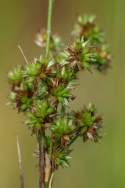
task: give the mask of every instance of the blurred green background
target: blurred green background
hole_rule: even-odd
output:
[[[111,51],[113,55],[113,67],[106,76],[98,73],[85,73],[80,75],[80,85],[75,92],[78,96],[72,107],[79,109],[84,103],[87,104],[91,101],[97,105],[99,112],[104,115],[105,119],[104,136],[100,144],[92,144],[88,143],[84,144],[79,141],[74,145],[75,149],[72,155],[72,166],[68,169],[60,169],[56,176],[54,183],[54,188],[71,188],[91,188],[89,187],[98,188],[125,188],[125,151],[124,147],[125,137],[125,124],[124,126],[125,118],[125,66],[124,62],[125,40],[125,27],[124,23],[125,13],[125,0],[55,0],[53,19],[53,31],[58,33],[63,37],[65,41],[69,41],[69,34],[76,19],[78,14],[89,13],[97,15],[97,21],[100,25],[107,33],[106,37],[110,44]],[[7,102],[7,96],[9,92],[7,80],[7,73],[14,65],[24,63],[24,61],[17,47],[18,43],[21,45],[27,57],[31,60],[40,54],[40,49],[34,45],[34,39],[37,32],[42,27],[46,27],[47,15],[47,0],[0,0],[0,188],[19,188],[19,175],[16,146],[16,135],[19,135],[22,151],[23,160],[25,175],[25,180],[26,188],[34,188],[38,187],[37,168],[37,160],[33,157],[33,152],[36,146],[35,139],[30,136],[29,132],[23,123],[24,121],[23,117],[12,110],[5,105]]]

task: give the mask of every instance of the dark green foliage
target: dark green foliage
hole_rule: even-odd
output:
[[[60,38],[55,35],[51,35],[50,44],[50,50],[48,58],[45,55],[45,49],[47,40],[47,36],[46,32],[39,33],[37,36],[36,42],[42,49],[42,56],[33,62],[21,67],[19,66],[9,73],[8,77],[11,88],[10,97],[11,104],[20,112],[25,112],[26,118],[26,124],[31,131],[32,134],[36,135],[38,141],[39,140],[44,139],[44,148],[48,155],[51,162],[53,171],[54,171],[60,166],[69,166],[69,155],[71,151],[71,145],[78,137],[82,137],[83,141],[92,140],[96,142],[100,137],[97,130],[102,126],[102,118],[97,115],[95,105],[90,105],[78,112],[72,111],[69,110],[69,102],[75,99],[71,91],[76,87],[78,78],[78,72],[87,70],[92,71],[95,69],[100,72],[106,71],[110,66],[110,55],[104,42],[104,35],[94,21],[96,17],[90,16],[80,16],[73,32],[74,40],[69,46],[63,49],[64,45],[62,43]]]

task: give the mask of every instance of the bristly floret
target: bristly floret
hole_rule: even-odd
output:
[[[100,72],[105,72],[110,67],[111,57],[108,51],[107,45],[103,44],[100,46],[93,45],[88,39],[88,41],[84,41],[84,38],[80,38],[76,40],[73,45],[67,48],[67,61],[69,61],[71,67],[75,68],[76,71],[83,69],[87,70],[92,71],[93,67],[94,68]]]
[[[50,41],[50,51],[55,53],[57,51],[61,50],[63,46],[63,43],[60,37],[56,34],[52,35],[51,34]],[[36,45],[42,48],[43,49],[47,48],[46,47],[47,39],[47,32],[45,30],[41,30],[36,36],[36,40],[35,41]]]
[[[77,37],[83,38],[83,36],[85,41],[86,41],[90,40],[93,44],[97,44],[96,45],[104,42],[104,34],[100,28],[99,28],[95,22],[96,17],[93,15],[82,15],[84,16],[79,16],[77,22],[77,23],[74,28],[73,34],[76,38]]]
[[[87,15],[83,15],[85,16],[79,16],[78,19],[77,23],[74,28],[73,34],[75,39],[74,43],[67,49],[67,52],[69,56],[69,60],[74,66],[74,64],[81,68],[90,70],[91,72],[93,67],[99,71],[102,72],[106,72],[107,70],[111,65],[110,66],[111,60],[111,56],[108,49],[108,46],[105,42],[104,34],[100,28],[99,28],[95,22],[95,16],[91,15],[89,16]],[[76,63],[78,62],[79,64]]]

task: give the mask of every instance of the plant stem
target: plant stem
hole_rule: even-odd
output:
[[[40,174],[39,183],[39,188],[48,188],[49,184],[46,184],[45,181],[45,155],[44,140],[45,132],[43,129],[41,133],[40,131],[38,138],[39,150],[39,170]],[[50,44],[51,30],[52,13],[52,10],[53,0],[48,0],[49,5],[48,6],[48,14],[47,29],[47,37],[46,52],[46,58],[48,58],[50,48]]]
[[[47,188],[52,188],[52,184],[54,175],[54,171],[51,175],[49,183],[49,187]]]
[[[46,56],[47,58],[49,54],[50,44],[51,30],[52,14],[52,9],[53,5],[52,7],[53,3],[53,0],[47,0],[49,1],[48,10],[48,16],[47,29],[47,38],[46,51]]]
[[[44,137],[43,133],[40,133],[39,136],[38,140],[39,148],[39,171],[40,175],[39,180],[39,188],[45,188],[45,179],[44,181],[45,177],[45,158],[44,143],[44,138],[42,137]]]

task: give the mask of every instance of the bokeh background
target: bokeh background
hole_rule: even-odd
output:
[[[84,144],[78,140],[74,147],[75,149],[72,155],[72,166],[68,169],[60,169],[56,176],[54,183],[54,188],[72,188],[92,188],[124,188],[125,186],[125,124],[125,65],[124,61],[125,41],[125,0],[55,0],[53,18],[53,31],[58,33],[63,37],[66,42],[69,41],[69,35],[71,31],[78,14],[89,13],[97,15],[97,21],[107,34],[106,33],[107,40],[110,44],[110,48],[113,55],[112,69],[108,73],[107,75],[101,75],[98,73],[85,73],[80,75],[80,85],[75,92],[76,92],[78,96],[72,107],[78,109],[84,104],[88,104],[90,101],[97,104],[99,112],[104,115],[105,119],[104,136],[100,144],[92,144],[88,143]],[[33,152],[36,146],[35,139],[30,136],[29,132],[23,123],[24,118],[6,106],[8,92],[7,73],[12,67],[18,63],[23,65],[24,61],[17,47],[18,44],[20,44],[29,60],[40,55],[40,49],[34,45],[34,39],[37,32],[42,27],[46,27],[47,15],[47,0],[0,0],[0,188],[19,188],[19,173],[17,157],[16,142],[16,135],[19,135],[22,151],[23,162],[25,174],[25,188],[34,188],[38,187],[37,168],[37,160],[33,157]]]

